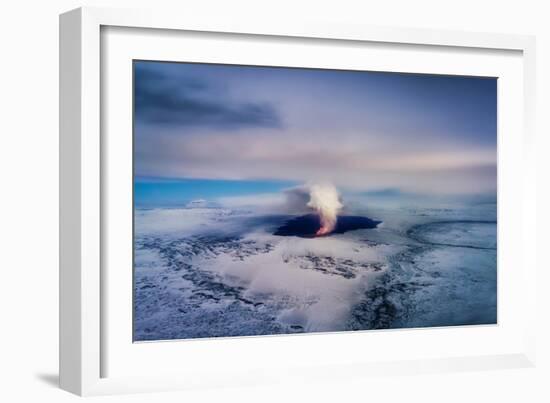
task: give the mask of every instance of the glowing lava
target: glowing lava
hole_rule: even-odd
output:
[[[331,232],[331,231],[330,227],[324,226],[323,226],[316,232],[315,236],[322,236],[327,234]]]

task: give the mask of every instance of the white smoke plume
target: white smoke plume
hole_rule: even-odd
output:
[[[313,210],[319,215],[321,226],[315,235],[319,236],[327,234],[333,231],[336,226],[338,213],[344,207],[342,203],[341,198],[336,188],[331,184],[310,184],[290,189],[286,192],[288,205],[292,210],[297,211],[306,209]]]
[[[329,184],[316,184],[310,186],[310,199],[307,206],[315,210],[319,215],[321,224],[321,228],[317,231],[316,235],[324,235],[333,231],[337,222],[337,214],[343,206],[340,200],[338,192],[334,186]]]

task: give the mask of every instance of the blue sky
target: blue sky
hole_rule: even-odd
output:
[[[229,197],[246,196],[260,194],[266,194],[279,193],[291,187],[299,185],[297,182],[268,180],[232,180],[210,179],[187,179],[167,180],[148,178],[144,180],[135,180],[134,189],[134,195],[136,203],[139,207],[170,207],[179,206],[193,200],[217,201],[222,197]]]
[[[497,79],[487,78],[368,72],[135,61],[135,103],[134,126],[136,197],[138,202],[199,198],[278,191],[288,184],[322,181],[334,183],[338,188],[359,192],[393,189],[406,192],[448,194],[479,194],[496,192]]]

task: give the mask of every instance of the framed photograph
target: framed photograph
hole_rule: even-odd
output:
[[[313,22],[296,24],[265,21],[218,21],[152,12],[87,8],[64,13],[60,19],[60,245],[60,381],[62,388],[83,395],[252,384],[341,377],[534,366],[535,247],[529,234],[535,233],[533,164],[529,158],[533,149],[534,38],[527,36],[353,26]]]

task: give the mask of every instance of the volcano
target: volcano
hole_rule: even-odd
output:
[[[273,235],[284,236],[296,236],[304,238],[314,238],[321,225],[321,221],[318,215],[314,214],[305,215],[293,218],[288,221],[274,232]],[[382,222],[361,216],[339,216],[334,230],[323,236],[327,236],[331,234],[339,234],[354,230],[363,229],[370,229],[375,228]]]

